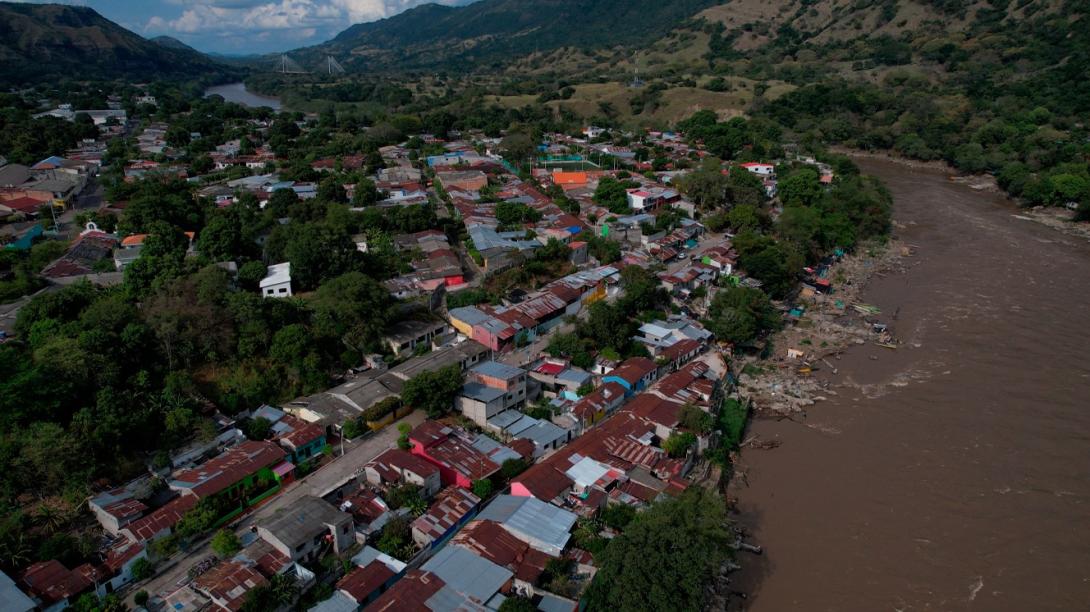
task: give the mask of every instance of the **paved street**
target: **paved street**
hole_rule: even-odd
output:
[[[249,525],[271,515],[279,508],[288,507],[306,495],[321,496],[336,488],[354,476],[356,470],[384,451],[395,446],[399,433],[397,427],[402,421],[415,427],[426,419],[422,411],[415,411],[375,434],[364,439],[345,443],[345,454],[334,459],[323,467],[292,484],[252,514],[244,515],[235,522],[235,527],[240,533],[248,530]],[[179,588],[178,583],[186,578],[189,568],[212,553],[206,541],[194,547],[167,570],[137,587],[153,595],[165,596]],[[128,604],[135,607],[132,597],[134,591],[129,593]]]

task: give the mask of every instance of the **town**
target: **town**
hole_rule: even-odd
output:
[[[264,341],[291,397],[272,404],[217,374],[220,396],[185,414],[197,424],[145,458],[143,473],[127,481],[98,480],[79,511],[96,520],[97,545],[74,566],[54,558],[19,567],[3,586],[7,610],[57,610],[118,595],[149,609],[240,611],[297,608],[328,612],[407,609],[576,610],[593,585],[600,557],[639,513],[695,490],[720,491],[742,437],[750,405],[734,388],[741,363],[761,350],[758,341],[800,311],[798,283],[809,298],[830,291],[827,263],[806,267],[819,255],[855,243],[855,227],[816,232],[794,217],[791,228],[814,252],[790,256],[760,229],[815,204],[841,181],[835,165],[778,147],[766,160],[746,144],[724,161],[705,144],[748,127],[702,111],[672,131],[623,132],[588,125],[578,133],[447,129],[441,134],[374,126],[364,148],[302,160],[291,144],[345,132],[334,115],[249,111],[216,98],[194,102],[191,111],[164,117],[152,92],[139,90],[130,100],[111,96],[104,110],[75,110],[66,102],[40,115],[86,127],[79,145],[28,165],[12,162],[0,166],[0,213],[6,250],[41,261],[40,269],[8,272],[8,290],[25,292],[0,312],[4,342],[48,346],[46,324],[66,308],[49,300],[89,300],[93,292],[124,293],[159,311],[158,344],[172,364],[197,363],[217,353],[230,330],[200,304],[238,302],[277,326]],[[330,330],[327,342],[349,355],[335,377],[308,347],[296,311],[307,308]],[[841,215],[842,222],[879,235],[887,226]],[[226,119],[208,131],[200,113]],[[186,215],[206,206],[200,225]],[[201,279],[185,284],[183,268]]]

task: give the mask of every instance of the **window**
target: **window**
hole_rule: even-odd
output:
[[[284,294],[287,293],[287,288],[281,288],[278,290],[280,294]]]

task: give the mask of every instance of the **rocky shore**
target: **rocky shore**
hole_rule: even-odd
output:
[[[883,313],[859,300],[869,280],[876,276],[901,272],[914,255],[915,247],[897,240],[892,240],[886,244],[866,245],[832,265],[828,274],[833,290],[829,293],[804,292],[798,302],[804,312],[794,321],[787,321],[783,330],[771,337],[772,354],[768,358],[749,360],[739,367],[739,394],[753,401],[754,416],[780,418],[804,413],[807,407],[838,393],[816,373],[825,370],[836,371],[838,355],[850,346],[872,342],[895,348],[899,341],[883,330],[883,322],[896,313]]]

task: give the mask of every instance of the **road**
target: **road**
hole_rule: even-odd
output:
[[[425,420],[425,414],[420,411],[415,411],[373,435],[361,440],[346,442],[344,454],[334,459],[316,471],[291,484],[283,491],[252,514],[244,515],[235,521],[234,526],[240,534],[248,530],[249,525],[272,515],[277,509],[289,507],[303,497],[309,495],[322,496],[344,483],[355,475],[356,470],[384,451],[395,446],[399,433],[397,427],[404,422],[414,427]],[[179,588],[177,584],[186,577],[190,567],[212,554],[207,539],[180,557],[165,571],[137,587],[153,595],[165,596]],[[131,592],[127,598],[130,606],[135,607]]]

